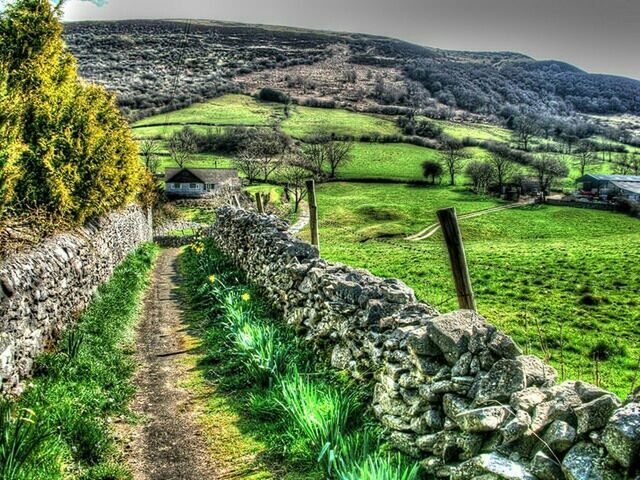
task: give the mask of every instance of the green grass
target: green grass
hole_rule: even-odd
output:
[[[442,127],[445,134],[456,139],[461,140],[465,138],[471,138],[480,141],[510,142],[513,133],[507,129],[493,125],[487,124],[465,124],[447,121],[435,120],[428,119]]]
[[[408,144],[387,144],[365,143],[355,143],[352,153],[352,160],[344,166],[338,169],[338,176],[345,179],[354,178],[371,178],[411,180],[425,180],[422,174],[421,163],[426,160],[439,160],[439,154],[435,150]]]
[[[284,106],[280,104],[259,101],[251,97],[244,95],[231,94],[220,97],[204,103],[195,104],[187,108],[147,118],[133,124],[139,126],[155,124],[174,123],[188,124],[193,123],[210,123],[218,125],[269,125],[274,123],[283,113]]]
[[[319,134],[332,134],[357,137],[365,135],[398,135],[400,131],[393,120],[372,115],[352,112],[340,109],[327,109],[296,106],[292,108],[290,117],[282,122],[283,131],[293,137],[302,139]]]
[[[24,480],[28,479],[67,480],[72,479],[93,480],[104,479],[123,480],[131,478],[121,466],[111,424],[116,417],[128,415],[128,403],[135,389],[130,379],[135,368],[132,353],[134,326],[138,316],[140,301],[157,252],[156,246],[147,245],[127,257],[115,271],[111,280],[99,288],[93,301],[74,327],[69,328],[55,351],[43,355],[38,359],[34,378],[16,406],[21,409],[30,409],[40,431],[51,432],[46,441],[16,477],[2,477],[6,480]]]
[[[206,224],[210,224],[214,222],[216,217],[214,211],[204,209],[195,207],[177,207],[178,210],[183,218],[188,221]]]
[[[233,163],[232,158],[224,155],[210,154],[194,154],[189,160],[185,162],[185,168],[233,168]],[[160,162],[159,171],[163,173],[167,168],[178,168],[178,166],[168,155],[159,157]]]
[[[161,125],[159,126],[153,126],[137,128],[132,130],[135,139],[154,138],[169,138],[174,133],[181,131],[184,127],[184,125]],[[191,128],[200,134],[206,134],[211,127],[199,125],[193,125]]]
[[[640,266],[635,259],[640,257],[640,227],[637,220],[620,214],[590,210],[545,206],[509,210],[460,222],[480,312],[491,322],[513,336],[525,350],[542,356],[549,355],[551,363],[564,373],[565,378],[595,381],[625,397],[632,386],[638,366],[640,329]],[[407,242],[401,236],[434,222],[436,208],[454,205],[462,213],[478,210],[497,204],[495,200],[445,188],[420,188],[397,185],[331,184],[318,188],[321,245],[324,258],[367,269],[380,276],[401,279],[414,289],[420,298],[446,311],[456,308],[455,293],[451,278],[446,250],[440,233],[423,242]],[[599,378],[595,378],[593,352],[604,358],[598,365]],[[564,346],[560,348],[561,328]]]
[[[348,380],[346,374],[333,371],[316,359],[312,349],[283,322],[275,317],[256,291],[249,286],[242,273],[234,269],[230,260],[217,251],[209,239],[194,248],[188,248],[181,257],[180,266],[183,280],[182,293],[189,307],[189,316],[193,330],[202,340],[200,349],[204,354],[194,368],[202,372],[201,378],[209,378],[214,394],[209,403],[216,403],[214,411],[205,413],[211,424],[225,424],[233,417],[232,438],[233,452],[213,439],[215,454],[223,461],[231,454],[237,457],[239,452],[252,451],[256,462],[248,467],[261,478],[308,479],[342,478],[326,474],[340,464],[355,472],[370,459],[359,454],[374,452],[372,439],[380,436],[380,430],[369,425],[372,421],[365,407],[370,401],[361,387]]]

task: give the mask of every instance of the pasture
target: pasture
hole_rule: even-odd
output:
[[[637,340],[640,336],[640,266],[634,259],[640,258],[640,228],[636,219],[608,212],[547,206],[536,206],[503,211],[461,222],[470,269],[480,311],[488,320],[514,337],[524,350],[547,358],[565,378],[582,379],[597,383],[625,396],[635,382],[640,351]],[[387,185],[338,183],[319,186],[318,195],[322,253],[324,258],[367,269],[380,276],[401,279],[415,290],[419,298],[447,311],[457,307],[446,251],[441,232],[422,242],[407,242],[403,237],[435,222],[437,208],[455,206],[460,214],[495,206],[497,200],[475,196],[460,189]]]
[[[562,378],[583,379],[612,389],[624,397],[636,382],[640,349],[638,345],[640,312],[639,302],[640,266],[631,259],[640,257],[640,228],[637,220],[614,213],[546,206],[513,209],[461,221],[472,278],[480,311],[493,323],[515,337],[525,351],[546,357],[558,369]],[[422,180],[421,162],[440,158],[436,150],[403,143],[354,142],[351,161],[338,169],[338,182],[319,185],[318,193],[322,250],[324,258],[368,269],[380,276],[401,279],[414,288],[419,298],[445,311],[457,308],[447,255],[440,232],[421,242],[409,242],[403,238],[436,222],[436,209],[455,205],[461,215],[502,204],[495,198],[470,193],[464,186],[466,179],[459,173],[456,187],[369,183],[348,183],[349,179],[393,180],[403,182]],[[140,122],[146,125],[165,122],[225,125],[271,125],[277,121],[284,132],[299,140],[318,134],[374,138],[400,134],[393,118],[340,110],[293,106],[287,118],[281,105],[260,102],[246,96],[228,95],[214,101]],[[437,121],[447,134],[459,139],[469,137],[479,141],[512,141],[511,132],[497,126]],[[186,166],[225,167],[232,165],[232,158],[213,154],[198,154]],[[166,136],[181,126],[159,126],[134,129],[136,136]],[[571,173],[561,186],[569,190],[580,173],[575,158],[564,156]],[[254,185],[249,192],[270,191],[274,202],[280,204],[280,187]],[[611,173],[612,165],[608,161],[587,167],[590,172]],[[472,159],[486,158],[487,152],[479,147],[466,148]],[[163,167],[173,166],[164,146]],[[204,132],[209,126],[194,126]]]
[[[196,123],[206,123],[214,125],[271,125],[283,114],[284,107],[280,104],[267,102],[260,102],[249,96],[234,94],[229,94],[203,103],[195,104],[187,108],[146,118],[133,124],[134,127],[149,125],[169,123],[189,124]]]
[[[360,137],[365,135],[370,136],[399,135],[400,131],[392,118],[352,112],[340,109],[329,109],[293,106],[289,117],[281,122],[282,130],[289,135],[299,140],[320,134],[324,135],[331,134],[342,136]]]

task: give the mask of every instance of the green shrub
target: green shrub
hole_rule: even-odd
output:
[[[66,50],[61,35],[60,10],[45,0],[15,0],[0,13],[0,215],[23,216],[33,210],[47,213],[54,226],[65,222],[77,224],[133,201],[150,186],[151,179],[138,160],[137,148],[127,123],[117,108],[115,98],[101,87],[82,82],[77,75],[75,59]]]

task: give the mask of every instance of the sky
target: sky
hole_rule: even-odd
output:
[[[187,18],[210,19],[292,26],[328,30],[377,34],[398,38],[422,45],[446,49],[484,51],[511,51],[523,53],[538,59],[554,59],[568,62],[590,72],[615,74],[640,79],[640,0],[191,0],[169,1],[140,0],[68,0],[65,9],[65,21],[158,18]]]

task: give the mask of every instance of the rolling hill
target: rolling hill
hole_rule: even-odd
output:
[[[591,74],[565,63],[554,61],[537,61],[522,54],[506,52],[471,52],[449,51],[424,47],[385,37],[211,21],[149,21],[133,20],[114,22],[82,22],[65,24],[65,38],[73,54],[78,58],[81,73],[87,79],[101,83],[118,93],[121,106],[131,118],[139,118],[186,106],[228,92],[238,92],[260,85],[275,86],[296,96],[334,101],[357,109],[369,108],[373,105],[391,105],[425,109],[433,113],[447,109],[506,119],[513,115],[513,110],[566,117],[576,113],[640,115],[640,81],[619,77]]]

